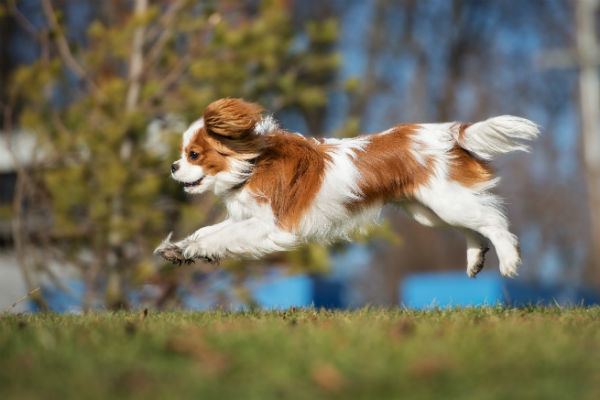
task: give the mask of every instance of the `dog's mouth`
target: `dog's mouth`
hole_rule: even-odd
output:
[[[184,189],[185,188],[189,188],[194,187],[200,185],[202,181],[204,178],[204,176],[199,179],[193,182],[183,182]]]

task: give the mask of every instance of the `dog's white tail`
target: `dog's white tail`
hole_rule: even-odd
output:
[[[463,148],[486,160],[490,160],[497,155],[519,150],[529,152],[529,147],[521,141],[534,140],[540,133],[538,125],[531,121],[524,118],[508,115],[503,115],[472,124],[461,131],[457,138],[458,144]]]

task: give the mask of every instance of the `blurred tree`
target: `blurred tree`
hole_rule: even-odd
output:
[[[590,216],[589,222],[590,226],[588,264],[586,278],[600,286],[600,246],[596,245],[600,242],[600,79],[597,71],[600,66],[600,45],[598,41],[596,25],[597,16],[600,5],[599,0],[576,0],[573,5],[574,32],[573,37],[574,46],[568,48],[550,49],[543,52],[540,58],[540,64],[545,68],[576,69],[578,74],[578,102],[581,136],[581,162],[585,177]]]
[[[52,256],[78,268],[85,280],[88,294],[86,308],[99,301],[111,308],[127,307],[126,291],[133,284],[156,278],[158,272],[151,251],[168,230],[188,232],[216,218],[211,196],[203,197],[196,203],[187,202],[176,184],[169,179],[169,165],[177,156],[181,132],[187,124],[197,118],[208,103],[220,97],[241,97],[261,103],[273,111],[289,108],[299,110],[313,130],[319,129],[319,117],[327,105],[328,91],[333,90],[332,79],[339,64],[339,57],[332,47],[337,38],[337,23],[332,19],[308,22],[301,31],[295,31],[291,19],[291,7],[286,0],[264,1],[257,5],[234,1],[164,1],[104,2],[90,6],[96,19],[90,22],[85,35],[73,37],[68,28],[77,17],[67,2],[55,10],[50,0],[40,0],[47,25],[32,35],[38,38],[51,38],[40,46],[49,56],[13,70],[7,91],[9,100],[5,106],[5,114],[16,119],[20,126],[34,132],[39,142],[40,163],[21,178],[29,183],[25,198],[30,205],[15,215],[26,223],[34,209],[46,214],[46,223],[36,227],[35,231],[19,230],[18,235],[27,237],[22,243],[47,243],[38,256],[42,270]],[[25,263],[42,247],[26,246],[19,249]],[[305,253],[323,263],[326,258],[318,248],[309,246]],[[187,271],[175,271],[167,292],[185,278]],[[11,10],[15,20],[24,20],[13,1]]]

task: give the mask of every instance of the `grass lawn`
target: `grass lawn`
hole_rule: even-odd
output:
[[[103,313],[83,315],[30,314],[0,316],[0,399],[116,399],[120,398],[163,399],[179,398],[216,399],[467,399],[600,399],[600,307],[567,309],[553,308],[515,309],[498,307],[427,311],[365,309],[350,311],[289,310],[285,312],[197,312]]]

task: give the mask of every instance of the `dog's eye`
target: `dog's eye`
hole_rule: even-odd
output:
[[[198,159],[199,155],[199,154],[193,151],[190,151],[189,153],[189,157],[191,160],[195,160]]]

